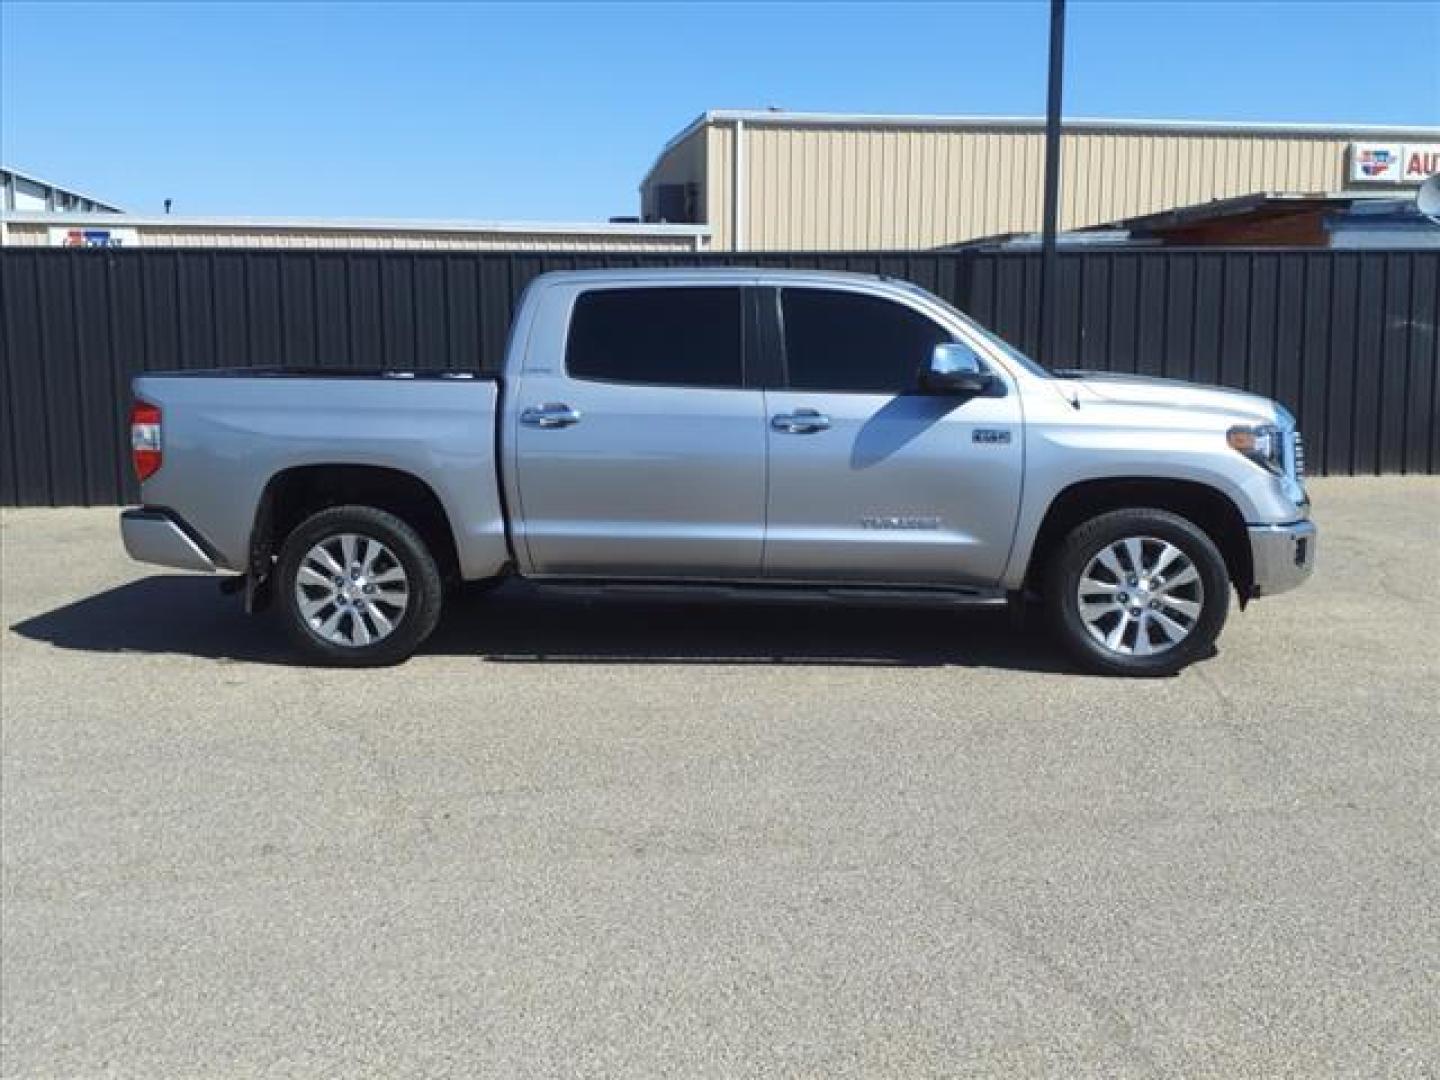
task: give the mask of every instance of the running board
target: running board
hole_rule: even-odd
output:
[[[585,579],[544,578],[532,579],[532,583],[548,591],[582,597],[605,597],[711,599],[761,602],[840,603],[844,604],[950,606],[1001,608],[1007,605],[1006,593],[999,589],[943,588],[933,587],[815,584],[797,583],[736,583],[649,581],[596,581]]]

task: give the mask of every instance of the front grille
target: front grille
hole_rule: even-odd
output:
[[[1292,451],[1291,455],[1293,472],[1296,480],[1303,482],[1305,478],[1305,458],[1303,436],[1296,430],[1291,433],[1292,445]]]

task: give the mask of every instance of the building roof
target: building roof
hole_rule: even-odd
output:
[[[666,154],[699,130],[711,123],[740,121],[752,125],[872,128],[876,127],[969,130],[999,130],[1044,131],[1044,116],[997,116],[929,114],[892,114],[797,112],[777,109],[716,109],[703,112],[664,144],[645,176],[647,181]],[[1135,118],[1065,117],[1061,128],[1067,132],[1124,132],[1186,135],[1303,136],[1351,139],[1440,141],[1440,126],[1297,122],[1269,122]]]
[[[1098,230],[1127,230],[1131,232],[1160,232],[1188,227],[1221,219],[1242,217],[1256,219],[1317,210],[1344,210],[1363,202],[1413,202],[1406,192],[1389,190],[1369,192],[1306,193],[1286,192],[1257,192],[1179,207],[1087,227],[1074,231],[1087,232]]]
[[[0,216],[6,223],[63,226],[166,227],[180,229],[286,230],[302,231],[479,233],[548,235],[561,234],[709,238],[711,227],[703,224],[580,222],[537,222],[496,220],[358,219],[334,218],[244,217],[115,214],[87,212],[4,211]]]
[[[108,201],[78,190],[68,185],[59,184],[8,165],[0,164],[0,173],[8,174],[16,178],[77,197],[107,208],[111,213],[124,213],[124,211]]]
[[[1268,122],[1145,118],[1109,118],[1071,117],[1063,119],[1062,128],[1068,131],[1123,131],[1210,135],[1305,135],[1375,139],[1440,139],[1440,126],[1412,125],[1382,125],[1335,122]],[[665,150],[675,146],[695,130],[709,123],[742,121],[746,123],[806,126],[911,127],[968,129],[987,128],[1044,130],[1044,116],[995,116],[939,114],[890,114],[795,112],[783,110],[716,109],[702,113],[666,144]]]
[[[1204,227],[1224,224],[1241,229],[1275,223],[1308,215],[1325,215],[1326,219],[1344,222],[1370,220],[1390,228],[1415,226],[1428,233],[1434,227],[1415,208],[1412,194],[1393,190],[1317,193],[1264,191],[1207,201],[1064,231],[1056,237],[1061,247],[1091,247],[1110,244],[1130,246],[1190,242]],[[986,236],[946,246],[945,250],[1000,248],[1036,249],[1041,245],[1041,234],[1027,231]]]

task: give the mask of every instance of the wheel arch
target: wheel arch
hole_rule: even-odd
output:
[[[1244,605],[1253,590],[1254,570],[1245,519],[1238,507],[1223,491],[1202,482],[1145,477],[1124,477],[1079,481],[1058,492],[1046,510],[1030,552],[1024,579],[1025,591],[1042,592],[1046,565],[1067,535],[1082,522],[1117,509],[1157,509],[1179,514],[1206,532],[1224,558],[1229,577]]]
[[[430,549],[445,580],[458,580],[460,573],[458,546],[451,519],[434,488],[414,474],[383,466],[344,464],[308,464],[282,469],[268,480],[259,499],[251,531],[247,569],[247,608],[258,611],[269,603],[268,582],[278,550],[293,529],[316,512],[340,505],[366,505],[390,512],[414,528]]]

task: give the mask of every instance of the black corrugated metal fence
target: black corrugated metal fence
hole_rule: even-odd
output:
[[[1032,355],[1039,355],[1039,254],[954,252],[670,256],[666,255],[219,250],[78,251],[0,248],[1,505],[111,504],[135,499],[127,447],[128,379],[142,371],[282,364],[356,367],[498,369],[514,304],[527,282],[544,271],[593,267],[734,264],[851,270],[905,277],[945,297]],[[1277,398],[1298,415],[1306,435],[1312,471],[1335,474],[1440,472],[1440,381],[1437,377],[1440,253],[1153,249],[1062,253],[1058,355],[1041,358],[1054,366],[1100,368],[1225,384]]]

